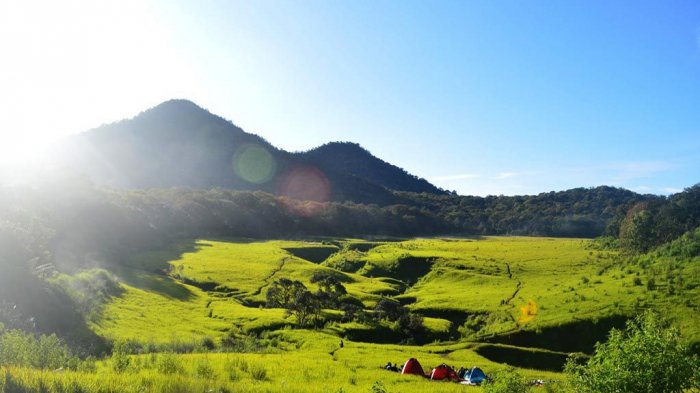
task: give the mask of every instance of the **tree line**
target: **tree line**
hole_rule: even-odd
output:
[[[89,333],[89,329],[64,320],[75,321],[80,305],[71,305],[67,295],[40,278],[55,271],[72,272],[97,265],[121,264],[135,252],[158,249],[174,241],[187,238],[218,237],[289,238],[318,235],[329,236],[395,236],[404,237],[448,234],[457,235],[498,235],[597,236],[607,234],[617,237],[624,247],[642,252],[676,238],[698,226],[700,214],[700,185],[668,198],[636,194],[629,191],[610,187],[584,188],[532,196],[502,197],[477,197],[396,192],[402,203],[388,206],[333,202],[323,203],[295,200],[258,191],[252,192],[217,189],[204,190],[183,188],[120,191],[96,188],[82,177],[56,178],[34,186],[0,187],[0,322],[10,328],[15,327],[50,333],[63,331]]]

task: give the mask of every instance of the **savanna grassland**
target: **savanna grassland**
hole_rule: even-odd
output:
[[[690,343],[700,341],[700,330],[696,315],[700,294],[700,269],[697,263],[682,263],[678,258],[626,256],[596,240],[486,236],[482,238],[356,239],[319,238],[303,240],[203,239],[181,242],[156,252],[139,253],[116,267],[60,275],[50,279],[67,290],[80,303],[89,304],[88,328],[114,345],[112,357],[85,361],[71,371],[39,371],[27,368],[5,368],[0,376],[5,391],[88,392],[366,392],[370,391],[407,392],[450,392],[473,388],[389,372],[380,368],[388,362],[400,364],[415,356],[427,370],[443,362],[458,367],[480,366],[489,374],[513,364],[529,379],[564,380],[561,367],[568,354],[575,352],[592,353],[594,342],[604,340],[610,328],[624,326],[624,321],[647,307],[663,310]],[[384,300],[395,300],[421,319],[423,327],[414,334],[397,333],[396,322],[366,318],[347,318],[339,309],[324,309],[313,326],[299,327],[295,318],[281,308],[266,308],[266,292],[279,279],[296,280],[314,291],[318,272],[334,275],[346,290],[345,296],[369,314]]]

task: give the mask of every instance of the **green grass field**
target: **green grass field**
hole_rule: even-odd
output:
[[[659,260],[633,263],[611,250],[598,250],[590,240],[513,237],[491,237],[475,239],[419,239],[372,243],[354,239],[311,241],[200,240],[173,245],[170,249],[133,256],[127,267],[113,271],[124,290],[107,300],[89,322],[94,332],[112,341],[126,341],[155,348],[162,343],[198,343],[210,338],[217,347],[226,336],[264,335],[267,345],[249,353],[208,353],[173,355],[178,372],[168,376],[156,367],[162,354],[134,355],[129,370],[115,374],[108,359],[98,362],[95,370],[88,372],[41,372],[25,369],[5,369],[5,379],[23,386],[53,386],[44,391],[127,392],[171,391],[368,392],[378,380],[391,392],[438,392],[463,391],[466,387],[399,375],[379,369],[387,362],[400,363],[414,356],[428,369],[441,363],[469,367],[476,365],[491,373],[504,367],[510,357],[528,378],[563,379],[551,365],[577,349],[576,335],[594,333],[604,339],[608,321],[623,320],[643,308],[659,308],[679,326],[689,341],[700,341],[697,317],[700,282],[698,264]],[[284,310],[263,308],[266,288],[277,278],[296,279],[313,289],[310,279],[315,272],[331,270],[341,274],[348,292],[370,309],[385,295],[399,300],[414,312],[423,315],[428,335],[441,340],[422,346],[379,344],[377,326],[338,322],[338,312],[326,311],[328,321],[320,330],[296,329],[294,317],[286,316]],[[340,339],[345,339],[345,348],[339,348]],[[656,278],[653,288],[646,283]]]

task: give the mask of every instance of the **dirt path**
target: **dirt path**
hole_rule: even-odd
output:
[[[517,295],[518,294],[522,287],[522,282],[520,281],[518,281],[514,293],[507,299],[503,301],[503,305],[508,305]]]
[[[265,278],[262,280],[266,283],[265,284],[258,288],[252,295],[252,296],[256,296],[260,294],[264,288],[265,288],[271,284],[271,282],[270,282],[275,275],[281,271],[284,267],[289,258],[285,256],[280,262],[279,266],[270,272],[270,274]]]

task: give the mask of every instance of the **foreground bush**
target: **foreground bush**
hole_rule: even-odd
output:
[[[487,380],[483,385],[483,391],[487,393],[524,393],[529,390],[529,386],[521,374],[513,367],[509,367],[495,374],[493,380]]]
[[[16,330],[13,330],[0,334],[0,365],[7,366],[13,366],[30,367],[42,369],[57,369],[72,366],[77,366],[77,359],[72,356],[68,347],[59,339],[55,335],[47,336],[42,335],[38,338],[31,334]]]
[[[624,331],[612,330],[607,343],[597,345],[595,353],[586,364],[578,364],[575,359],[569,359],[565,369],[570,376],[570,382],[575,392],[656,393],[663,392],[667,393],[682,392],[695,388],[700,388],[700,361],[680,340],[678,330],[670,327],[667,321],[651,311],[645,313],[629,323]]]

